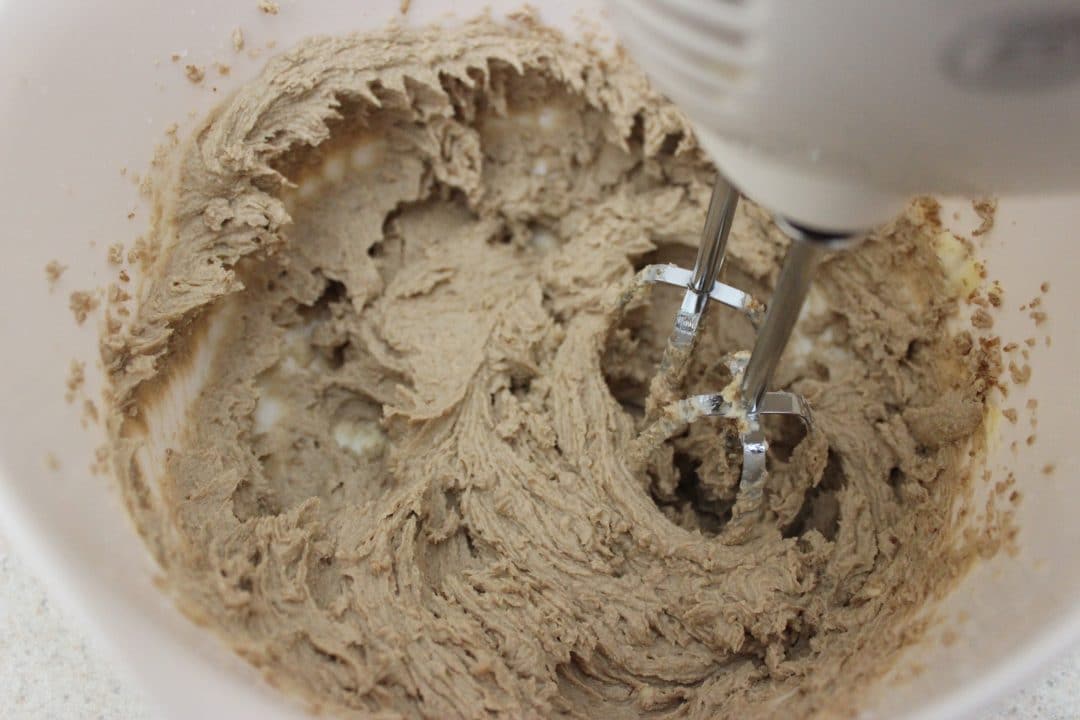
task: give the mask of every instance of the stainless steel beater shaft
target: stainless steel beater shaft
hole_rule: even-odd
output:
[[[788,250],[770,303],[759,331],[742,379],[741,396],[748,412],[757,412],[759,402],[770,382],[798,318],[824,247],[817,242],[804,240],[795,240]]]
[[[740,482],[740,502],[743,508],[756,508],[761,500],[762,488],[766,474],[766,458],[768,443],[759,421],[760,416],[768,414],[795,415],[810,429],[813,423],[809,407],[801,396],[788,392],[766,392],[800,314],[822,254],[829,248],[845,247],[856,241],[851,236],[815,233],[777,218],[777,224],[792,240],[784,261],[772,298],[758,332],[755,343],[745,367],[740,386],[740,397],[746,420],[746,427],[740,438],[743,446],[743,464]]]
[[[697,329],[722,265],[730,232],[740,194],[718,173],[713,188],[696,259],[682,304],[676,316],[672,344],[684,348],[693,342]]]

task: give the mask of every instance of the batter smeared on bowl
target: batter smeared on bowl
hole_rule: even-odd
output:
[[[660,292],[613,327],[612,301],[643,263],[692,257],[714,174],[683,119],[624,57],[604,59],[526,21],[507,28],[480,20],[459,30],[391,31],[367,36],[311,39],[280,58],[209,116],[182,150],[174,175],[157,189],[159,208],[138,305],[130,323],[112,329],[102,347],[113,385],[112,450],[127,502],[182,609],[217,632],[276,683],[337,714],[393,711],[405,716],[756,717],[845,710],[918,634],[918,612],[966,567],[980,539],[958,544],[950,510],[966,490],[967,442],[982,424],[988,355],[945,329],[957,302],[935,250],[936,212],[924,201],[863,248],[825,262],[796,346],[777,378],[811,400],[820,432],[804,439],[796,428],[774,428],[766,517],[737,545],[720,541],[735,492],[716,423],[699,422],[636,469],[626,464],[678,298]],[[745,203],[735,223],[726,273],[766,298],[786,242],[761,211]],[[723,353],[748,347],[752,329],[717,309],[687,377],[686,393],[721,389]],[[178,424],[161,421],[164,405],[188,408]]]

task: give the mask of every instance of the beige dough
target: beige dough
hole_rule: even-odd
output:
[[[651,455],[645,468],[631,467],[626,453],[643,424],[641,408],[673,318],[678,294],[663,289],[616,318],[612,302],[644,263],[692,259],[714,175],[681,114],[652,90],[627,58],[604,59],[524,20],[505,28],[483,19],[458,30],[388,31],[368,36],[312,39],[276,60],[207,118],[182,148],[172,174],[157,186],[158,216],[145,249],[146,271],[131,322],[111,325],[102,347],[113,389],[112,454],[130,510],[183,611],[214,630],[276,684],[333,714],[349,717],[581,717],[794,718],[842,715],[865,700],[863,692],[919,634],[927,602],[945,592],[968,565],[978,543],[959,539],[949,512],[967,491],[966,452],[983,419],[985,351],[945,329],[957,303],[935,251],[936,209],[926,200],[857,250],[825,261],[793,352],[780,369],[776,384],[803,392],[813,405],[819,430],[805,439],[797,426],[775,425],[766,512],[747,537],[724,534],[734,494],[722,425],[704,419]],[[786,242],[759,208],[744,202],[736,219],[725,278],[767,300]],[[140,464],[168,380],[188,367],[209,335],[217,351],[168,448],[164,481],[152,486]],[[688,394],[723,388],[722,355],[751,346],[751,327],[735,312],[712,306],[682,389]]]

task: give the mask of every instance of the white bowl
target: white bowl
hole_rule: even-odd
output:
[[[105,262],[105,246],[120,241],[130,244],[148,220],[131,176],[146,168],[168,125],[178,121],[181,134],[220,98],[259,70],[272,40],[281,48],[309,35],[377,27],[399,14],[399,0],[284,0],[276,17],[259,12],[256,1],[187,0],[177,3],[113,0],[85,4],[61,0],[0,0],[0,231],[4,236],[3,279],[0,283],[0,523],[70,610],[82,615],[171,717],[302,718],[305,710],[262,683],[253,670],[181,616],[151,582],[155,570],[125,515],[110,481],[89,473],[95,447],[102,442],[100,427],[80,428],[81,406],[65,404],[63,383],[71,359],[87,360],[91,397],[99,386],[94,322],[76,329],[66,302],[71,290],[95,287],[111,276]],[[1016,557],[1000,556],[978,566],[940,607],[944,618],[969,617],[955,626],[959,641],[946,647],[935,634],[904,657],[868,715],[886,718],[954,718],[975,713],[1080,638],[1080,521],[1080,484],[1072,481],[1080,467],[1080,368],[1080,345],[1071,313],[1080,307],[1080,288],[1073,275],[1080,264],[1080,196],[1003,200],[985,253],[991,277],[1002,280],[1007,300],[995,327],[1006,341],[1036,336],[1031,384],[1012,393],[1007,404],[1023,408],[1028,396],[1039,399],[1037,442],[1028,448],[1026,414],[1018,426],[1001,423],[989,462],[996,475],[1012,468],[1024,497],[1019,513],[1021,553]],[[543,10],[541,19],[574,33],[580,12],[606,26],[595,1],[585,0]],[[1037,295],[1044,280],[1052,286],[1044,303],[1051,319],[1037,329],[1018,305]],[[228,78],[210,74],[201,88],[185,81],[184,63],[233,65]],[[443,17],[444,6],[430,0],[414,0],[405,22],[416,25]],[[518,9],[521,0],[454,3],[462,18],[490,4],[495,11]],[[70,266],[51,293],[42,268],[52,258]],[[234,51],[230,37],[233,27],[243,28],[248,48],[260,48],[259,60]],[[967,204],[959,204],[962,225],[973,220]],[[51,452],[61,468],[47,470],[44,459]],[[1012,440],[1020,440],[1020,454],[1009,451]],[[1050,476],[1040,471],[1049,462],[1057,467]]]

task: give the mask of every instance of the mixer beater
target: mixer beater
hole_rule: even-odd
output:
[[[650,412],[653,418],[637,439],[636,456],[643,456],[694,421],[706,417],[726,418],[735,422],[742,449],[742,464],[737,499],[732,512],[733,519],[756,516],[760,510],[766,474],[767,440],[760,421],[765,415],[785,415],[799,417],[808,432],[814,428],[810,407],[803,397],[792,392],[767,390],[801,310],[820,257],[827,249],[844,247],[854,242],[850,236],[817,233],[778,218],[775,223],[792,239],[768,308],[745,292],[718,281],[738,200],[739,192],[718,174],[712,193],[698,253],[692,271],[672,265],[649,265],[642,269],[618,302],[623,308],[646,288],[661,283],[686,289],[655,383],[666,382],[671,389],[679,385],[699,332],[700,321],[710,300],[742,312],[758,330],[752,352],[730,353],[724,360],[734,380],[721,391],[687,397]]]

